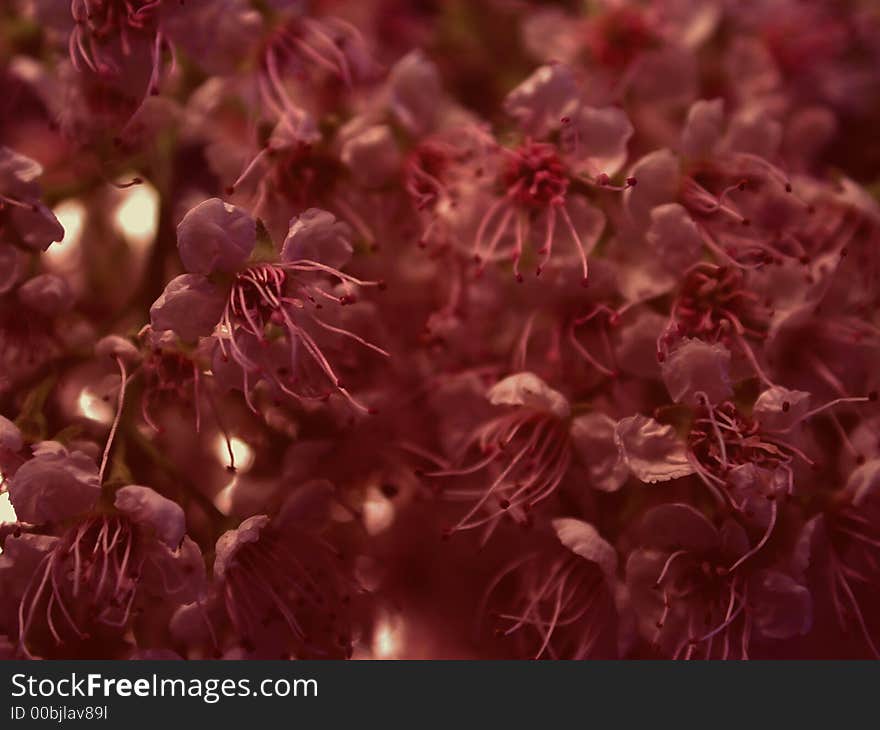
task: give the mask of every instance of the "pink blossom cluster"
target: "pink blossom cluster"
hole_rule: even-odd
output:
[[[588,2],[349,0],[10,0],[0,10],[0,516],[0,656],[20,658],[880,658],[880,70],[880,7],[872,0],[596,0]]]

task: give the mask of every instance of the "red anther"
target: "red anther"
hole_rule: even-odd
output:
[[[610,184],[610,177],[605,173],[600,173],[596,179],[597,184],[601,186],[605,186]]]
[[[631,176],[625,179],[626,185],[629,187],[633,187],[637,185],[637,180],[635,177]]]
[[[782,411],[787,413],[790,409],[790,404],[787,400],[782,403]]]

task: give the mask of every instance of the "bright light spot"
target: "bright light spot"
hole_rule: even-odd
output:
[[[113,420],[114,412],[113,408],[109,403],[98,396],[90,389],[87,387],[80,392],[77,403],[80,412],[85,418],[105,424],[109,424]]]
[[[147,182],[143,182],[120,191],[119,196],[119,202],[113,212],[113,227],[124,238],[131,248],[137,251],[143,251],[151,246],[157,233],[158,221],[159,197],[157,190]]]
[[[383,495],[374,487],[370,487],[363,505],[363,513],[365,526],[369,535],[376,535],[387,529],[393,524],[395,516],[395,505]]]
[[[241,473],[245,472],[252,466],[254,458],[254,453],[250,446],[242,440],[236,437],[232,437],[228,446],[225,438],[222,433],[217,436],[215,443],[215,452],[219,461],[225,466],[230,466],[230,461],[229,448],[231,447],[235,467],[237,472]]]
[[[52,244],[41,258],[49,264],[50,268],[56,269],[74,265],[77,258],[87,215],[87,210],[84,204],[78,199],[70,198],[59,203],[52,211],[65,231],[63,240]]]
[[[401,617],[385,615],[379,618],[373,638],[373,659],[392,659],[399,658],[403,647],[404,631],[404,623]]]
[[[17,521],[17,516],[10,502],[8,493],[4,493],[0,494],[0,523],[7,522],[13,522]],[[0,554],[2,554],[2,545],[0,545]],[[2,475],[0,475],[0,482],[2,482]]]
[[[225,515],[230,515],[232,508],[234,491],[238,484],[238,477],[234,476],[230,482],[215,496],[213,501],[216,508]]]

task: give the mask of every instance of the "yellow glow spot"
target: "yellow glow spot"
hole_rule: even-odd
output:
[[[393,524],[395,517],[395,505],[372,486],[368,491],[363,507],[363,513],[365,526],[369,535],[376,535],[387,529]]]
[[[114,228],[126,241],[133,250],[142,251],[150,247],[155,239],[158,223],[159,196],[157,190],[146,182],[119,191],[119,202],[114,210],[112,219]]]
[[[399,657],[403,648],[404,624],[400,616],[386,616],[380,618],[374,633],[372,650],[375,659],[394,659]]]
[[[113,420],[114,412],[113,407],[92,391],[87,387],[80,392],[77,403],[80,412],[85,418],[102,423],[108,424]]]
[[[63,268],[74,264],[79,253],[79,249],[87,215],[87,209],[79,199],[71,198],[60,203],[52,210],[65,232],[63,240],[52,244],[42,256],[42,260],[48,263],[50,268]]]
[[[238,437],[231,437],[230,442],[232,453],[234,457],[234,463],[237,472],[241,473],[245,472],[252,466],[254,458],[254,453],[250,446]],[[222,433],[217,436],[215,443],[215,452],[219,461],[225,466],[229,466],[230,462],[229,449],[225,438]]]

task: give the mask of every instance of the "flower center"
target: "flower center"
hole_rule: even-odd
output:
[[[555,147],[545,143],[527,142],[512,152],[502,175],[502,182],[515,202],[524,207],[531,208],[542,208],[563,203],[570,181]]]

